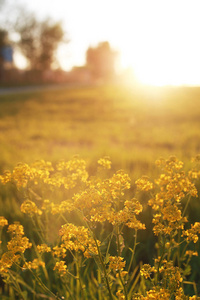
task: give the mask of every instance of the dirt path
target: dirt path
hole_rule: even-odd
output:
[[[82,85],[76,84],[54,84],[50,85],[50,84],[48,85],[28,86],[18,87],[0,88],[0,96],[3,95],[7,95],[19,93],[25,93],[42,91],[49,90],[57,90],[71,88],[75,87],[79,87]]]

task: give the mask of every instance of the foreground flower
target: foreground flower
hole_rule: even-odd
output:
[[[7,219],[6,219],[2,216],[0,216],[0,227],[4,227],[4,226],[8,225],[8,223]]]
[[[36,214],[41,215],[42,213],[43,212],[39,209],[38,208],[34,202],[30,200],[27,200],[23,202],[21,206],[21,211],[26,214],[28,214],[32,216],[34,214]]]

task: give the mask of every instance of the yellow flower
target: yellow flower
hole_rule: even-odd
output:
[[[92,255],[97,254],[97,248],[94,240],[90,235],[89,230],[83,226],[76,226],[73,224],[69,223],[64,225],[63,225],[59,232],[60,237],[61,236],[63,243],[64,244],[60,245],[66,249],[78,251],[81,250],[86,257],[90,257]],[[100,241],[97,241],[99,245],[100,245]]]
[[[7,219],[6,219],[2,216],[0,216],[0,227],[2,227],[8,225],[8,223]]]
[[[11,172],[7,170],[8,171],[5,171],[3,175],[0,176],[0,181],[3,183],[1,184],[5,184],[11,181],[12,177],[12,176]]]
[[[1,258],[0,263],[0,273],[3,274],[8,272],[8,269],[10,269],[14,263],[18,263],[18,262],[20,258],[20,256],[18,255],[13,254],[13,252],[8,251],[4,253]]]
[[[12,233],[12,237],[10,241],[7,243],[7,247],[9,251],[13,253],[13,254],[18,252],[23,253],[25,252],[25,250],[32,247],[32,243],[30,243],[28,238],[27,237],[23,237],[24,233],[24,230],[22,224],[21,226],[18,222],[14,222],[16,223],[9,225],[8,230],[8,232]]]
[[[121,290],[118,290],[116,294],[116,296],[117,296],[119,300],[124,300],[125,299],[125,295],[123,294]]]
[[[8,232],[10,232],[14,235],[24,235],[24,229],[22,225],[18,222],[14,222],[14,224],[10,224],[8,228]]]
[[[148,264],[144,264],[141,269],[140,271],[141,275],[145,277],[146,279],[151,277],[152,273],[155,273],[156,271],[155,267],[152,267]]]
[[[55,246],[53,249],[53,255],[59,257],[63,257],[63,259],[66,255],[67,250],[64,246],[64,244],[61,244],[60,248],[59,246]]]
[[[26,262],[23,266],[23,268],[30,269],[35,269],[35,270],[39,268],[40,266],[45,267],[45,263],[42,261],[38,259],[34,259],[33,261]]]
[[[67,264],[66,266],[65,261],[58,261],[60,262],[56,262],[56,263],[53,270],[57,270],[60,274],[62,276],[64,276],[66,274]]]
[[[27,185],[28,181],[33,179],[34,177],[34,172],[29,165],[28,165],[24,163],[19,163],[14,169],[12,174],[12,178],[18,187],[25,187]]]
[[[102,166],[106,169],[110,169],[111,167],[111,162],[109,157],[106,157],[102,158],[98,160],[98,164]]]
[[[109,268],[115,270],[115,271],[119,271],[119,270],[123,271],[124,268],[126,263],[124,260],[123,262],[124,258],[116,256],[110,256],[109,259]]]
[[[141,176],[143,177],[141,178],[137,180],[136,180],[135,184],[136,184],[138,190],[144,191],[148,191],[152,189],[153,189],[153,183],[152,183],[147,179],[149,178],[145,176]]]
[[[32,247],[32,243],[30,243],[28,238],[27,237],[17,236],[15,237],[14,237],[7,243],[7,247],[9,251],[15,253],[19,252],[20,253],[24,253],[26,249],[27,249]]]
[[[166,221],[173,222],[180,221],[182,217],[181,212],[175,204],[171,205],[169,202],[162,210],[161,208],[161,211],[163,215],[163,220],[168,220]]]
[[[26,200],[22,203],[21,208],[21,210],[23,213],[32,215],[35,214],[41,215],[42,213],[43,212],[39,209],[38,208],[34,202],[30,200]]]
[[[185,253],[186,257],[188,255],[190,257],[194,256],[198,256],[198,252],[197,251],[187,250]]]
[[[132,212],[137,215],[141,212],[142,212],[143,207],[142,206],[140,203],[137,199],[134,198],[130,200],[126,200],[124,204],[125,208],[130,212],[128,213]]]
[[[188,242],[193,241],[194,243],[198,243],[197,242],[199,238],[197,234],[200,234],[200,222],[195,222],[194,226],[192,223],[191,227],[192,228],[184,231],[183,230],[182,236],[186,236],[186,239]]]
[[[45,244],[40,244],[42,245],[37,245],[38,252],[40,253],[51,252],[51,248],[49,247]]]

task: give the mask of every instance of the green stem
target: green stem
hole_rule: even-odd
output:
[[[106,258],[108,256],[111,243],[114,233],[113,230],[110,236],[110,241],[109,239],[108,246],[106,252]]]
[[[180,260],[181,259],[180,254],[180,249],[181,233],[181,229],[179,229],[178,234],[178,244],[177,257],[177,261],[179,269],[181,267]],[[182,218],[183,218],[185,214],[188,207],[189,203],[191,199],[191,194],[190,196],[189,194],[188,199],[185,206],[183,211]]]
[[[118,257],[122,256],[121,255],[121,248],[119,237],[120,233],[119,229],[119,225],[117,225],[117,245]],[[126,288],[123,280],[121,274],[121,270],[119,270],[119,277],[121,284],[122,285],[125,297],[126,300],[128,300],[128,297]]]
[[[69,283],[67,282],[66,281],[62,276],[61,279],[62,282],[65,286],[67,290],[67,291],[69,294],[71,298],[71,299],[75,300],[74,296],[73,296],[69,287],[68,288]],[[70,274],[72,277],[74,276],[70,273]],[[69,274],[69,272],[66,273]]]
[[[99,269],[97,271],[97,275],[99,287],[101,284],[101,274]],[[98,299],[101,300],[102,300],[102,296],[101,291],[98,287]]]
[[[76,252],[75,266],[76,264],[77,279],[78,279],[77,282],[77,295],[79,298],[79,294],[81,291],[81,296],[83,300],[84,297],[83,292],[83,288],[81,280],[80,271],[80,269],[78,261],[79,257],[78,259],[78,255]]]
[[[25,300],[27,299],[25,298],[19,284],[18,283],[16,279],[14,279],[10,271],[7,272],[9,273],[11,280],[12,278],[12,280],[14,287],[20,296]]]
[[[45,240],[41,233],[42,232],[41,229],[36,231],[38,232],[37,233],[42,243],[45,243]],[[38,227],[33,217],[31,217],[31,220],[33,224],[34,228],[38,228],[39,224]]]
[[[102,255],[97,241],[95,237],[93,237],[97,248],[98,254],[100,261],[100,262],[102,266],[106,282],[107,287],[108,289],[109,295],[111,300],[113,300],[113,296],[111,290],[108,278],[108,275],[106,270],[105,265],[103,261]]]
[[[156,284],[159,282],[159,274],[160,276],[159,270],[165,253],[165,236],[164,238],[162,250],[162,253],[159,261],[157,269]]]
[[[28,268],[28,269],[31,273],[38,283],[43,289],[44,290],[48,292],[51,296],[55,297],[55,299],[61,299],[53,293],[42,281],[39,277],[35,275],[33,271],[32,272],[31,268]],[[24,256],[22,253],[22,258],[24,263],[26,263],[26,261]]]
[[[111,300],[114,300],[113,297],[111,290],[111,288],[109,282],[107,271],[105,265],[103,261],[103,257],[102,256],[101,251],[96,238],[95,235],[91,229],[89,225],[85,220],[83,217],[83,219],[85,224],[89,230],[90,232],[90,234],[94,240],[95,244],[97,248],[98,255],[100,262],[100,263],[102,267],[105,279],[109,294]]]
[[[126,300],[128,300],[128,296],[126,287],[122,278],[121,274],[121,270],[119,270],[119,277],[121,284],[122,285],[125,297]]]
[[[127,273],[128,272],[129,273],[131,268],[134,256],[137,243],[137,229],[135,229],[134,244],[134,246],[132,252],[131,259],[129,265]]]
[[[41,287],[43,288],[43,290],[48,292],[51,296],[56,297],[54,298],[59,300],[60,298],[60,297],[55,295],[41,280],[39,277],[38,278],[30,268],[29,270],[32,274],[33,276]]]
[[[185,206],[182,216],[183,218],[185,214],[188,207],[189,203],[191,199],[191,195],[189,195],[188,199]]]

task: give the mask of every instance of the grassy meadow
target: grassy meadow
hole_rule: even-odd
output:
[[[98,87],[81,87],[50,91],[43,91],[21,94],[0,96],[0,170],[11,168],[18,162],[32,162],[38,159],[57,161],[61,159],[70,159],[73,155],[78,154],[89,162],[90,167],[99,158],[106,155],[110,156],[114,169],[124,168],[135,178],[143,174],[150,174],[154,168],[154,161],[162,155],[165,159],[170,155],[175,155],[186,162],[194,155],[200,151],[200,107],[199,103],[200,93],[200,88],[154,88],[134,89],[118,86],[100,86]]]
[[[129,300],[169,299],[182,300],[198,300],[200,293],[199,277],[200,261],[198,257],[193,257],[199,249],[199,242],[197,236],[200,232],[199,214],[200,210],[198,191],[200,172],[191,168],[191,158],[197,155],[200,151],[200,88],[179,87],[140,87],[134,88],[117,85],[66,88],[0,96],[0,175],[5,170],[12,170],[20,161],[29,165],[19,165],[13,173],[6,173],[1,177],[0,206],[0,233],[4,238],[0,244],[0,272],[4,281],[0,277],[0,294],[3,300],[56,299],[90,300],[94,299]],[[182,172],[182,164],[174,158],[159,161],[163,168],[160,174],[155,165],[155,161],[161,157],[165,159],[174,155],[183,162],[186,173]],[[32,244],[25,238],[21,224],[8,225],[17,220],[22,224],[26,235]],[[10,240],[3,226],[7,226],[11,236]],[[135,182],[141,175],[148,175],[150,179],[145,177]],[[154,191],[154,181],[157,177],[157,186]],[[111,157],[100,160],[97,168],[97,161],[103,157]],[[64,223],[59,236],[57,232]],[[45,162],[40,160],[51,161],[52,165]],[[142,272],[140,277],[139,267]]]

